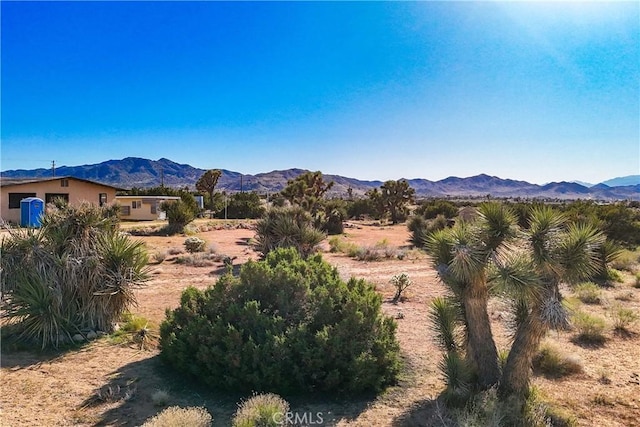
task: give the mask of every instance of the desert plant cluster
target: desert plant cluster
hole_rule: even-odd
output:
[[[107,208],[100,208],[86,203],[77,207],[63,205],[53,208],[42,220],[42,226],[37,229],[19,229],[10,231],[8,237],[2,240],[2,287],[4,316],[16,330],[21,340],[40,343],[41,347],[56,347],[72,340],[79,341],[96,336],[96,331],[110,332],[123,313],[136,304],[134,290],[148,279],[147,256],[143,243],[133,240],[118,231],[116,214]]]
[[[130,376],[108,374],[109,381],[78,405],[78,412],[105,410],[101,423],[121,422],[105,408],[119,405],[140,413],[135,425],[253,426],[306,425],[315,416],[325,425],[470,425],[519,426],[578,425],[577,416],[559,409],[543,390],[568,388],[571,381],[592,381],[602,388],[623,380],[610,366],[594,367],[595,356],[614,342],[633,346],[638,334],[640,212],[630,204],[598,205],[586,202],[551,205],[538,202],[418,200],[406,181],[389,181],[362,197],[327,198],[331,186],[318,171],[293,178],[282,192],[263,200],[258,194],[224,195],[214,191],[220,172],[205,173],[197,185],[205,200],[207,224],[189,191],[175,191],[181,198],[163,206],[169,220],[159,228],[125,232],[114,208],[58,203],[47,210],[38,229],[8,229],[2,237],[2,291],[4,352],[33,352],[32,346],[71,358],[85,351],[99,351],[93,339],[112,351],[132,351],[159,359],[158,369]],[[635,403],[601,388],[588,403],[631,421]],[[353,417],[330,414],[323,402],[318,413],[308,409],[327,398],[362,406]],[[222,215],[226,217],[242,217],[250,226],[226,223],[213,226],[212,217]],[[174,283],[169,299],[153,306],[155,295],[164,295]],[[366,237],[367,230],[376,230],[376,237],[353,240],[355,234]],[[384,232],[404,233],[400,244]],[[144,391],[142,383],[154,380],[154,388]],[[640,380],[633,371],[625,384]],[[228,243],[218,240],[227,233],[234,238]],[[371,410],[381,419],[366,418]],[[146,401],[150,409],[135,408]]]

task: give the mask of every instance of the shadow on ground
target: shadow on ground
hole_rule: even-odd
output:
[[[409,409],[400,416],[392,421],[391,426],[396,427],[445,427],[454,425],[449,417],[447,416],[445,406],[441,399],[425,399],[417,402]]]
[[[100,416],[95,426],[139,426],[168,406],[188,407],[193,406],[205,407],[213,417],[214,425],[230,425],[238,403],[251,396],[251,393],[228,393],[212,391],[205,386],[174,371],[162,363],[158,355],[150,358],[125,365],[109,375],[110,381],[95,391],[92,396],[83,402],[79,410],[87,409],[93,412],[102,405],[106,409]],[[357,398],[341,398],[322,396],[285,396],[283,397],[289,402],[292,413],[297,414],[299,420],[305,419],[309,425],[335,426],[339,421],[356,419],[374,400],[376,396]],[[152,396],[159,390],[165,390],[169,396],[164,405],[154,405]]]

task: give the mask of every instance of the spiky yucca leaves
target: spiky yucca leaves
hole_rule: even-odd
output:
[[[478,377],[478,385],[482,388],[489,388],[498,382],[500,374],[497,351],[491,330],[487,307],[489,292],[487,282],[489,268],[508,241],[516,235],[515,216],[506,206],[495,203],[486,203],[480,206],[478,219],[471,223],[460,222],[451,228],[438,231],[430,235],[426,243],[426,248],[441,279],[450,289],[453,296],[459,300],[462,308],[467,335],[466,356],[471,365],[477,369]]]
[[[594,275],[594,279],[605,282],[610,280],[609,273],[609,265],[621,257],[623,250],[619,245],[612,241],[606,240],[600,247],[598,253],[597,271]]]
[[[479,220],[478,223],[480,230],[482,241],[489,251],[497,251],[507,241],[516,237],[517,231],[517,217],[511,209],[503,204],[486,202],[480,205],[478,209]]]
[[[44,347],[50,346],[57,347],[64,338],[85,328],[111,330],[114,322],[125,310],[135,303],[133,288],[147,280],[146,269],[147,258],[141,243],[131,241],[125,236],[116,232],[117,220],[112,217],[112,210],[87,204],[75,208],[60,204],[55,209],[51,209],[43,216],[42,227],[36,231],[13,232],[3,241],[2,274],[4,316],[22,328],[21,340],[32,342],[37,341]]]
[[[4,305],[5,317],[19,321],[21,325],[21,332],[17,338],[24,341],[38,343],[42,349],[52,344],[56,346],[66,338],[70,338],[74,328],[70,321],[74,316],[74,306],[64,303],[64,296],[56,283],[55,271],[52,276],[45,269],[44,274],[34,272],[23,271],[17,274],[15,288],[10,297]]]
[[[454,298],[436,297],[432,302],[429,314],[432,330],[435,335],[435,341],[440,346],[443,351],[448,352],[458,351],[465,346],[461,342],[461,340],[466,341],[465,337],[464,315],[458,301]]]
[[[474,384],[475,380],[474,370],[469,364],[467,360],[462,357],[455,351],[445,352],[438,366],[443,375],[447,387],[443,394],[444,399],[449,405],[456,406],[462,406],[467,402],[475,388]]]
[[[568,316],[564,307],[559,287],[560,282],[571,282],[583,279],[596,272],[599,248],[604,242],[604,236],[592,226],[583,224],[566,224],[565,218],[546,207],[540,207],[532,210],[529,229],[526,237],[531,264],[539,279],[539,284],[532,286],[538,290],[525,298],[528,310],[517,330],[512,347],[505,366],[500,387],[500,395],[505,396],[514,396],[524,401],[530,389],[530,372],[532,359],[537,350],[542,339],[548,330],[565,328],[568,324]]]
[[[93,309],[94,323],[100,330],[110,330],[121,314],[137,304],[135,296],[134,289],[149,279],[148,258],[143,241],[131,241],[127,236],[117,232],[109,232],[100,236],[97,246],[101,261],[100,280],[95,282],[90,305]]]
[[[256,249],[261,252],[265,256],[270,252],[275,249],[283,247],[294,247],[304,258],[315,252],[319,243],[326,238],[325,234],[313,227],[313,221],[310,214],[299,206],[295,206],[288,208],[273,208],[266,213],[256,224]]]

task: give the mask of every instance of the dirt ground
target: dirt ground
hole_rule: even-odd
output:
[[[157,350],[115,343],[108,336],[60,354],[2,350],[0,386],[0,426],[88,426],[95,425],[138,426],[161,410],[164,406],[154,406],[151,395],[159,390],[167,390],[169,398],[165,406],[205,406],[212,415],[216,426],[228,426],[238,401],[246,396],[212,392],[174,373],[160,362]],[[405,366],[400,382],[379,396],[337,400],[334,396],[288,397],[293,411],[316,415],[311,421],[328,426],[439,426],[437,397],[444,385],[437,367],[441,355],[433,342],[428,320],[428,303],[444,291],[424,254],[410,249],[406,225],[388,226],[359,222],[349,224],[344,239],[359,245],[385,244],[391,249],[405,252],[404,258],[370,262],[357,261],[342,254],[329,253],[327,243],[323,248],[325,259],[336,266],[345,279],[351,276],[362,277],[373,283],[384,298],[383,308],[386,314],[398,318],[398,334]],[[573,333],[550,333],[547,339],[566,354],[575,356],[584,362],[584,372],[561,380],[536,376],[534,381],[548,401],[575,417],[579,426],[640,426],[640,327],[636,325],[635,332],[624,336],[614,334],[608,317],[607,341],[601,347],[583,347],[572,342]],[[203,268],[175,263],[176,255],[167,255],[163,262],[152,265],[152,279],[137,292],[139,305],[132,312],[148,319],[153,330],[163,320],[165,311],[178,305],[181,291],[188,286],[204,288],[214,283],[225,270],[221,262]],[[237,223],[201,222],[198,236],[206,240],[219,253],[234,257],[235,266],[258,257],[249,244],[255,233],[249,228],[237,228]],[[640,313],[640,289],[634,288],[630,274],[623,283],[604,291],[604,302],[600,305],[584,306],[580,309],[607,317],[614,305],[619,304]],[[182,249],[185,236],[133,238],[144,240],[151,254]],[[508,348],[508,337],[505,331],[503,307],[499,301],[491,301],[490,311],[499,348]],[[414,283],[407,291],[407,299],[395,305],[390,301],[395,289],[389,282],[391,276],[406,272]]]

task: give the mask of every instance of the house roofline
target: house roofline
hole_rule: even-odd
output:
[[[62,179],[70,179],[78,181],[111,188],[115,189],[117,191],[127,191],[127,189],[122,188],[99,182],[77,177],[71,176],[54,176],[56,177],[32,178],[20,178],[0,177],[0,187],[6,187],[44,182]]]

